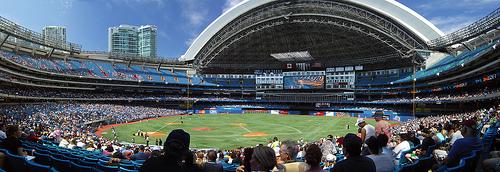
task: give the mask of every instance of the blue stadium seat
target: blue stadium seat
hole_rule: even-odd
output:
[[[34,155],[36,158],[35,157],[35,162],[36,162],[42,165],[47,165],[47,166],[51,165],[50,158],[51,157],[47,154],[43,154],[36,151],[35,150]]]
[[[119,171],[122,172],[138,172],[138,170],[133,170],[121,167],[120,167]]]
[[[144,160],[136,160],[132,162],[134,162],[134,163],[138,164],[142,164],[146,161]]]
[[[85,166],[77,164],[74,162],[70,162],[71,166],[71,171],[74,172],[93,172],[93,170],[91,166]]]
[[[464,157],[463,159],[465,162],[465,166],[463,171],[475,171],[478,161],[480,157],[479,153],[480,153],[479,151],[475,151],[471,153],[470,152],[469,156]]]
[[[463,160],[461,160],[459,165],[455,167],[447,168],[444,170],[447,172],[459,172],[463,170],[464,170],[465,166],[465,161]]]
[[[52,167],[56,168],[59,171],[71,171],[71,165],[69,160],[64,160],[53,157],[51,157],[51,161]]]
[[[92,162],[86,161],[82,159],[81,159],[77,162],[79,165],[86,166],[94,166],[98,163],[96,162]]]
[[[419,164],[418,160],[415,161],[418,161],[411,164],[403,166],[399,169],[399,172],[417,172],[419,171],[418,166],[418,162]]]
[[[26,161],[25,157],[16,155],[13,155],[8,152],[5,152],[7,156],[7,164],[6,164],[9,170],[6,171],[17,171],[21,172],[24,171],[28,171],[28,169],[26,165]]]
[[[433,157],[434,156],[430,155],[428,156],[427,156],[419,158],[418,166],[418,170],[419,169],[427,171],[431,169],[433,164]]]
[[[97,165],[97,169],[108,172],[117,172],[119,171],[119,167],[117,166],[109,166],[106,164],[101,163],[103,162],[98,162]]]
[[[120,166],[122,168],[123,168],[131,170],[135,170],[136,169],[134,164],[132,163],[128,164],[130,163],[120,163],[119,167]]]
[[[1,168],[0,167],[0,172],[5,172],[5,170]]]
[[[91,162],[96,163],[100,160],[98,159],[88,157],[85,157],[84,160],[88,162]]]
[[[42,165],[32,161],[26,161],[27,166],[30,170],[32,172],[48,172],[50,171],[50,167],[45,165]]]

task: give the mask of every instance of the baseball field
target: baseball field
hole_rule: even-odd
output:
[[[330,134],[336,136],[343,136],[347,133],[357,133],[356,118],[344,117],[311,116],[303,115],[282,115],[260,114],[224,114],[210,115],[205,115],[175,116],[140,121],[126,124],[121,124],[102,127],[98,133],[107,138],[113,138],[111,127],[115,129],[118,141],[130,143],[134,137],[135,143],[143,144],[147,143],[143,137],[133,135],[139,130],[150,135],[149,144],[154,146],[156,138],[164,141],[166,137],[171,130],[181,128],[191,134],[191,148],[211,148],[226,149],[240,147],[253,146],[259,144],[266,144],[268,140],[277,137],[281,140],[297,140],[302,139],[307,142],[323,138]],[[373,124],[376,122],[372,119],[367,119],[368,123]],[[346,129],[347,124],[350,128]]]

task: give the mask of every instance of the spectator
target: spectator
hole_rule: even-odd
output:
[[[5,132],[6,131],[5,124],[1,123],[0,124],[0,142],[7,138],[7,136]]]
[[[130,159],[133,160],[146,160],[148,159],[150,155],[145,153],[145,147],[142,145],[140,145],[139,148],[139,152],[134,154],[135,155],[132,155]]]
[[[111,156],[114,151],[114,149],[112,145],[108,145],[106,148],[105,150],[104,148],[103,155],[110,156]]]
[[[203,165],[203,171],[206,172],[223,172],[223,166],[219,163],[216,162],[217,158],[217,153],[215,151],[211,150],[207,152],[207,163],[206,161]]]
[[[354,134],[350,133],[346,135],[345,134],[344,140],[343,151],[346,157],[346,159],[337,163],[333,168],[332,171],[335,172],[348,172],[352,171],[367,172],[374,172],[376,171],[376,167],[373,161],[369,158],[360,156],[361,152],[362,143],[363,143],[361,139]]]
[[[276,167],[278,171],[286,171],[291,170],[300,172],[304,172],[306,170],[307,164],[303,162],[296,162],[296,157],[298,153],[298,146],[296,142],[289,140],[282,142],[279,151],[280,152],[279,157],[277,163],[277,167]]]
[[[205,162],[205,160],[204,153],[200,151],[198,151],[197,153],[196,151],[195,157],[196,155],[196,159],[195,163],[201,167]]]
[[[380,146],[382,151],[381,154],[388,155],[392,156],[393,154],[391,149],[389,149],[387,145],[389,140],[387,136],[385,134],[381,134],[377,136],[377,141],[379,142],[379,146]]]
[[[322,159],[326,159],[326,156],[331,155],[335,155],[337,152],[335,148],[335,145],[333,141],[333,137],[332,135],[328,135],[326,140],[321,144],[322,155]]]
[[[376,137],[372,136],[365,142],[368,146],[370,153],[367,157],[371,159],[372,159],[375,164],[377,172],[392,172],[394,171],[394,167],[393,158],[391,155],[381,154],[382,147],[380,146],[380,142],[378,141]],[[385,134],[380,134],[383,135]]]
[[[384,115],[383,111],[376,111],[372,118],[374,118],[376,122],[375,129],[376,136],[383,134],[387,135],[387,136],[389,139],[392,135],[390,131],[390,123],[384,120],[383,115]]]
[[[308,172],[328,172],[320,167],[320,163],[322,159],[322,155],[321,150],[316,144],[312,144],[308,146],[306,150],[305,159],[306,163],[309,165],[309,169],[305,171]]]
[[[364,119],[362,118],[358,118],[356,124],[356,125],[360,127],[361,131],[360,132],[360,136],[363,143],[369,138],[376,135],[375,130],[375,128],[371,125],[366,123]],[[364,145],[363,144],[362,151],[362,155],[368,155],[369,153],[369,152],[368,148]]]
[[[395,164],[400,164],[397,162],[399,162],[398,160],[402,158],[402,152],[410,150],[411,148],[410,142],[408,140],[408,133],[404,132],[401,132],[400,135],[400,141],[395,148],[394,147],[393,153],[397,161],[396,160],[397,163]]]
[[[253,154],[254,149],[252,148],[245,148],[243,152],[244,156],[243,163],[241,167],[240,171],[245,172],[249,172],[253,171],[251,169],[251,163],[250,165],[251,158]]]
[[[183,171],[194,171],[189,168],[193,161],[194,157],[189,152],[190,135],[181,129],[176,129],[171,132],[167,137],[164,147],[165,155],[155,158],[151,158],[145,161],[143,165],[140,169],[141,172],[156,172],[159,170],[178,171],[182,172]]]
[[[427,152],[428,148],[431,146],[436,145],[436,143],[434,139],[433,138],[434,135],[432,133],[429,129],[426,128],[422,130],[422,134],[424,138],[422,142],[421,147],[419,150],[421,156],[427,155],[427,154],[431,152]]]
[[[452,135],[451,136],[450,145],[453,145],[454,144],[456,140],[464,138],[462,134],[461,135],[460,127],[456,125],[453,125],[453,131],[454,131]]]
[[[272,170],[277,164],[276,159],[276,155],[273,149],[265,146],[258,146],[254,148],[254,149],[251,160],[250,161],[252,171],[267,171],[265,172]]]
[[[466,120],[461,124],[462,126],[461,132],[464,137],[465,138],[459,139],[454,143],[449,152],[447,158],[445,158],[444,163],[447,167],[453,167],[458,165],[460,161],[461,157],[462,158],[469,153],[473,151],[476,151],[481,150],[482,146],[481,142],[477,136],[476,123],[474,120]]]
[[[24,156],[28,155],[27,154],[23,149],[20,139],[21,135],[22,134],[17,125],[9,125],[6,130],[7,131],[6,134],[7,138],[1,143],[1,147],[5,149],[10,153],[14,155]]]

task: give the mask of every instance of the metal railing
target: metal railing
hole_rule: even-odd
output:
[[[126,61],[143,62],[147,63],[164,64],[185,65],[186,63],[174,58],[170,58],[158,56],[154,57],[145,57],[134,54],[122,53],[111,52],[101,51],[84,51],[81,53],[88,54],[97,54],[104,55],[112,59],[122,60]]]
[[[427,43],[430,49],[441,49],[448,46],[465,41],[478,36],[487,32],[493,29],[497,29],[500,25],[500,8],[498,8],[486,16],[475,22],[463,28],[451,33],[441,37],[431,40]]]
[[[43,35],[40,33],[38,33],[22,26],[11,21],[5,18],[0,16],[0,31],[7,33],[14,37],[38,44],[40,45],[52,47],[58,49],[67,51],[71,52],[75,52],[79,53],[81,50],[81,45],[73,43],[67,42],[63,42],[59,41],[56,39],[52,38],[44,39]]]

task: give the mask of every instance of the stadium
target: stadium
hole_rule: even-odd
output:
[[[499,171],[499,155],[500,81],[497,77],[500,73],[500,11],[498,7],[471,24],[450,33],[445,34],[427,19],[403,4],[390,0],[244,0],[215,19],[196,37],[182,56],[176,59],[144,58],[133,54],[84,50],[80,44],[44,38],[41,34],[0,15],[0,171],[24,172],[75,171],[81,172],[120,171],[205,171],[209,172],[286,171],[309,172],[338,171],[399,171],[403,172],[452,171]]]

